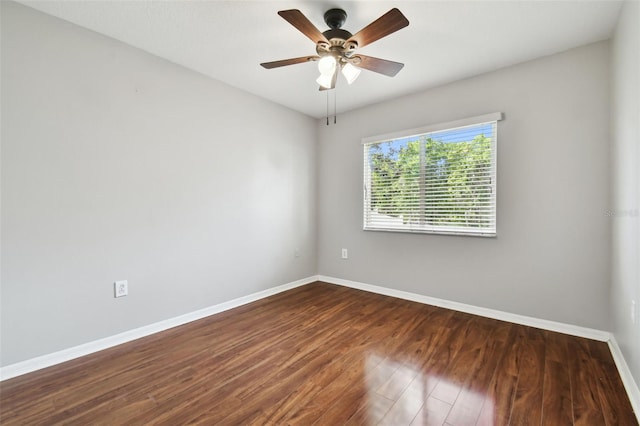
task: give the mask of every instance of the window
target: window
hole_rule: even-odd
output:
[[[502,117],[501,112],[478,117],[364,139],[364,230],[491,236],[496,236],[496,151],[497,123]]]

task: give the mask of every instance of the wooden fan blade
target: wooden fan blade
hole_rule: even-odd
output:
[[[329,43],[325,36],[297,9],[287,10],[279,11],[278,14],[301,32],[316,44],[319,42]]]
[[[355,55],[360,58],[361,62],[357,64],[358,67],[372,71],[378,73],[393,77],[404,67],[404,64],[387,60],[377,58],[358,54],[359,55]]]
[[[306,56],[302,57],[294,58],[282,60],[263,63],[259,64],[267,69],[270,69],[290,65],[307,62],[318,60],[320,56]]]
[[[357,42],[359,48],[371,43],[397,31],[409,25],[409,20],[396,8],[394,8],[361,30],[350,38],[346,43],[353,41]]]

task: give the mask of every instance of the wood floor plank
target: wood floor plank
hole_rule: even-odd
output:
[[[271,409],[284,405],[290,404],[290,400],[301,392],[297,390],[299,381],[306,377],[313,377],[317,381],[322,382],[324,377],[330,370],[333,358],[338,352],[328,352],[323,348],[327,345],[333,346],[346,340],[347,344],[342,344],[341,351],[353,344],[349,326],[351,320],[345,315],[350,309],[345,309],[341,320],[342,328],[330,329],[322,325],[324,321],[319,321],[315,325],[306,327],[304,338],[311,340],[304,344],[291,342],[295,351],[290,352],[291,355],[281,357],[286,361],[273,370],[274,374],[270,375],[263,373],[264,379],[262,386],[254,386],[261,383],[253,383],[252,390],[234,391],[235,386],[234,382],[229,382],[229,391],[223,392],[216,400],[220,404],[232,403],[236,401],[242,401],[242,407],[235,408],[228,419],[231,423],[241,423],[253,421],[255,416],[262,416],[265,410],[260,408],[265,398],[269,400]],[[179,412],[167,418],[170,422],[178,420]],[[238,381],[239,376],[235,373],[229,380]],[[247,362],[252,363],[253,358],[249,358]],[[286,398],[277,398],[283,394]],[[218,414],[214,413],[217,421]],[[185,405],[180,405],[181,410]]]
[[[481,425],[574,424],[603,425],[638,425],[610,354],[605,344],[338,286],[316,282],[141,339],[27,375],[0,382],[0,423],[4,425],[45,424],[123,424],[132,425],[171,424],[262,425],[267,424],[316,425]]]
[[[611,354],[606,343],[594,341],[588,341],[592,364],[598,386],[597,387],[602,408],[602,412],[607,426],[618,425],[623,425],[638,426],[638,421],[632,413],[632,408],[628,399],[622,394],[624,387],[616,368]]]
[[[542,398],[545,356],[545,346],[544,331],[537,329],[518,325],[519,332],[518,336],[519,344],[516,361],[518,368],[518,381],[509,424],[518,425],[540,425],[542,414]]]
[[[407,386],[399,397],[395,401],[393,405],[379,423],[380,425],[399,426],[406,426],[410,425],[418,413],[422,408],[427,398],[425,394],[425,384],[421,376],[416,374],[411,383]]]
[[[350,391],[359,380],[345,380],[341,376],[341,380],[333,382],[324,389],[313,402],[312,407],[304,406],[299,408],[307,413],[298,416],[298,420],[308,424],[312,419],[325,417],[329,424],[338,424],[334,413],[340,405],[344,395]],[[398,326],[386,340],[386,351],[401,353],[411,342],[415,335],[416,330],[420,330],[426,328],[433,317],[430,312],[419,316],[420,311],[424,311],[421,306],[416,304],[417,312],[408,311],[408,316],[397,317]],[[398,366],[386,381],[379,381],[383,384],[379,387],[369,389],[384,395],[378,390],[393,381],[399,371],[403,370],[413,372],[404,376],[415,377],[419,373],[410,365],[397,362]],[[367,356],[361,356],[353,362],[349,361],[346,363],[357,365],[360,377],[367,377],[369,367],[377,360],[369,361]],[[359,344],[359,348],[365,352],[372,351],[376,348],[373,344],[377,340],[375,336],[371,334],[369,330],[363,329],[365,340]],[[324,412],[330,412],[332,416],[324,416]],[[369,391],[362,386],[357,387],[364,391]],[[380,363],[387,363],[383,359]],[[353,374],[353,370],[346,372]],[[405,385],[403,391],[407,391]],[[366,380],[361,382],[367,384]]]
[[[470,422],[461,418],[467,416],[469,408],[465,403],[471,401],[471,393],[466,393],[466,397],[459,400],[460,395],[464,386],[473,376],[487,348],[487,342],[495,326],[494,322],[478,317],[471,316],[469,325],[464,334],[456,336],[462,340],[462,344],[452,360],[448,365],[444,373],[440,375],[440,381],[429,395],[454,406],[452,412],[454,417],[458,417],[457,421],[461,423]],[[449,417],[446,422],[450,422]]]
[[[452,407],[451,405],[436,398],[429,396],[412,422],[410,426],[439,426],[443,425]]]
[[[398,354],[395,362],[387,357],[383,358],[373,350],[368,349],[364,361],[366,370],[364,375],[365,379],[362,383],[349,384],[344,392],[333,405],[322,414],[316,422],[317,425],[332,424],[343,424],[351,418],[359,418],[356,414],[358,410],[371,411],[368,403],[353,404],[354,397],[363,401],[366,394],[381,388],[399,368],[404,367],[415,359],[428,357],[434,336],[448,320],[452,312],[441,309],[425,309],[420,305],[418,312],[410,312],[410,316],[423,319],[414,326],[408,329],[406,339],[397,345]],[[371,339],[377,340],[367,327],[366,329]],[[390,349],[385,349],[385,354]],[[386,397],[384,401],[390,401]]]
[[[508,425],[512,410],[518,379],[517,365],[518,343],[517,335],[520,327],[509,323],[507,335],[504,339],[504,346],[503,353],[496,365],[496,368],[486,391],[483,404],[476,424],[479,426],[504,426]]]
[[[573,425],[572,401],[570,379],[567,367],[568,363],[568,356],[566,343],[566,339],[558,333],[549,332],[545,332],[546,344],[546,354],[544,371],[542,424],[556,425],[560,426],[567,425]]]
[[[377,425],[383,418],[394,403],[395,402],[375,393],[369,393],[359,405],[359,407],[354,414],[345,424],[346,426],[367,425]],[[324,423],[317,423],[318,425],[322,425]]]
[[[447,423],[454,425],[475,424],[483,407],[486,395],[498,364],[504,353],[511,327],[509,323],[495,324],[492,320],[488,325],[491,331],[490,337],[482,345],[478,346],[475,357],[465,375],[465,380],[460,392],[453,406],[446,419]]]
[[[454,344],[456,331],[463,331],[467,324],[453,311],[430,307],[431,315],[423,328],[414,335],[412,343],[407,346],[405,351],[386,357],[383,363],[386,367],[386,371],[390,377],[397,369],[404,365],[413,363],[414,367],[420,372],[425,387],[423,393],[427,396],[438,383],[439,377],[433,375],[444,369],[444,365],[453,352],[457,351]],[[369,419],[373,416],[367,414],[371,410],[365,405],[359,408],[350,420],[348,424],[358,424],[365,419]],[[378,385],[386,381],[373,375],[367,375],[367,381],[371,389],[378,389]],[[434,358],[434,354],[440,353],[440,348],[447,348],[446,353]],[[384,398],[393,404],[394,401]],[[364,424],[373,424],[368,421]],[[380,420],[376,418],[376,423]]]
[[[341,380],[334,385],[335,378],[342,372],[341,367],[345,366],[349,367],[354,363],[358,363],[362,358],[362,351],[366,352],[373,347],[381,347],[370,335],[370,331],[355,327],[350,328],[351,332],[346,336],[336,332],[332,326],[326,329],[326,335],[331,334],[331,338],[318,340],[323,344],[318,348],[317,355],[326,358],[327,362],[322,371],[317,373],[312,379],[305,382],[295,392],[301,392],[309,397],[307,388],[322,383],[326,386],[330,383],[335,386],[345,387],[351,381],[345,380],[343,384]],[[262,416],[265,422],[275,422],[275,419],[281,419],[292,411],[287,407],[282,408],[281,405],[288,405],[286,400],[281,403],[263,411]],[[391,315],[387,310],[393,310],[393,304],[376,311],[377,316]],[[390,329],[401,324],[402,318],[397,318],[386,323]],[[341,330],[345,332],[349,330],[350,323],[343,322]],[[358,347],[358,351],[351,353],[347,348]],[[324,346],[341,349],[325,351]],[[281,381],[276,377],[272,382],[276,385]],[[340,395],[344,389],[340,389],[334,396]],[[386,339],[387,344],[391,344],[392,340]],[[347,362],[344,357],[352,356]],[[295,369],[291,374],[296,374],[299,372]],[[297,401],[303,406],[305,401]],[[328,377],[323,383],[323,377]],[[275,393],[272,389],[267,392]],[[327,376],[329,372],[333,375]],[[251,405],[251,401],[246,402]]]
[[[437,349],[431,352],[430,356],[422,360],[420,368],[424,377],[427,388],[427,394],[431,395],[436,386],[442,381],[446,382],[446,375],[450,365],[455,359],[464,342],[461,337],[466,335],[469,328],[472,324],[472,316],[458,312],[455,312],[450,318],[443,329],[442,334],[435,336],[434,345],[437,345]],[[443,396],[446,391],[446,389],[442,389]]]
[[[584,425],[605,425],[605,421],[603,416],[597,387],[598,385],[594,376],[595,372],[592,366],[591,357],[586,339],[582,339],[574,337],[569,337],[567,344],[569,359],[569,371],[571,380],[573,416],[574,424],[579,426]]]

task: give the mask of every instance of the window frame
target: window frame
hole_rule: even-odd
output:
[[[493,113],[425,126],[418,128],[408,129],[386,134],[362,138],[363,154],[363,231],[410,233],[421,234],[456,235],[497,238],[497,158],[498,124],[503,118],[503,114],[499,112]],[[493,228],[482,228],[447,226],[437,227],[433,226],[421,228],[409,227],[395,227],[373,226],[367,222],[371,199],[370,193],[371,177],[368,161],[369,146],[401,139],[419,137],[433,133],[453,130],[485,124],[494,124],[494,133],[491,143],[492,155],[491,174],[494,178],[492,184],[494,193],[493,200]],[[424,195],[424,188],[419,191]]]

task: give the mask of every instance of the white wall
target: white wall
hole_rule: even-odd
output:
[[[11,2],[1,2],[2,12],[2,205],[1,365],[6,365],[122,332],[315,274],[315,169],[316,121],[235,89],[108,38]],[[113,299],[113,280],[128,279],[130,296]],[[300,249],[300,257],[294,258],[294,249]]]
[[[609,330],[610,228],[605,212],[609,205],[609,44],[601,42],[337,116],[339,124],[328,126],[319,121],[318,267],[321,274],[529,316],[600,329]],[[498,238],[424,235],[362,231],[362,155],[361,138],[484,114],[503,111],[506,119],[498,124]],[[349,260],[340,260],[342,247],[349,249]]]
[[[612,215],[610,219],[613,231],[612,260],[612,302],[613,332],[636,382],[640,383],[640,197],[640,104],[640,3],[636,1],[626,1],[622,8],[617,29],[612,42],[612,106],[611,113],[613,140],[612,161],[613,186]],[[632,301],[636,301],[634,325],[631,318]]]

